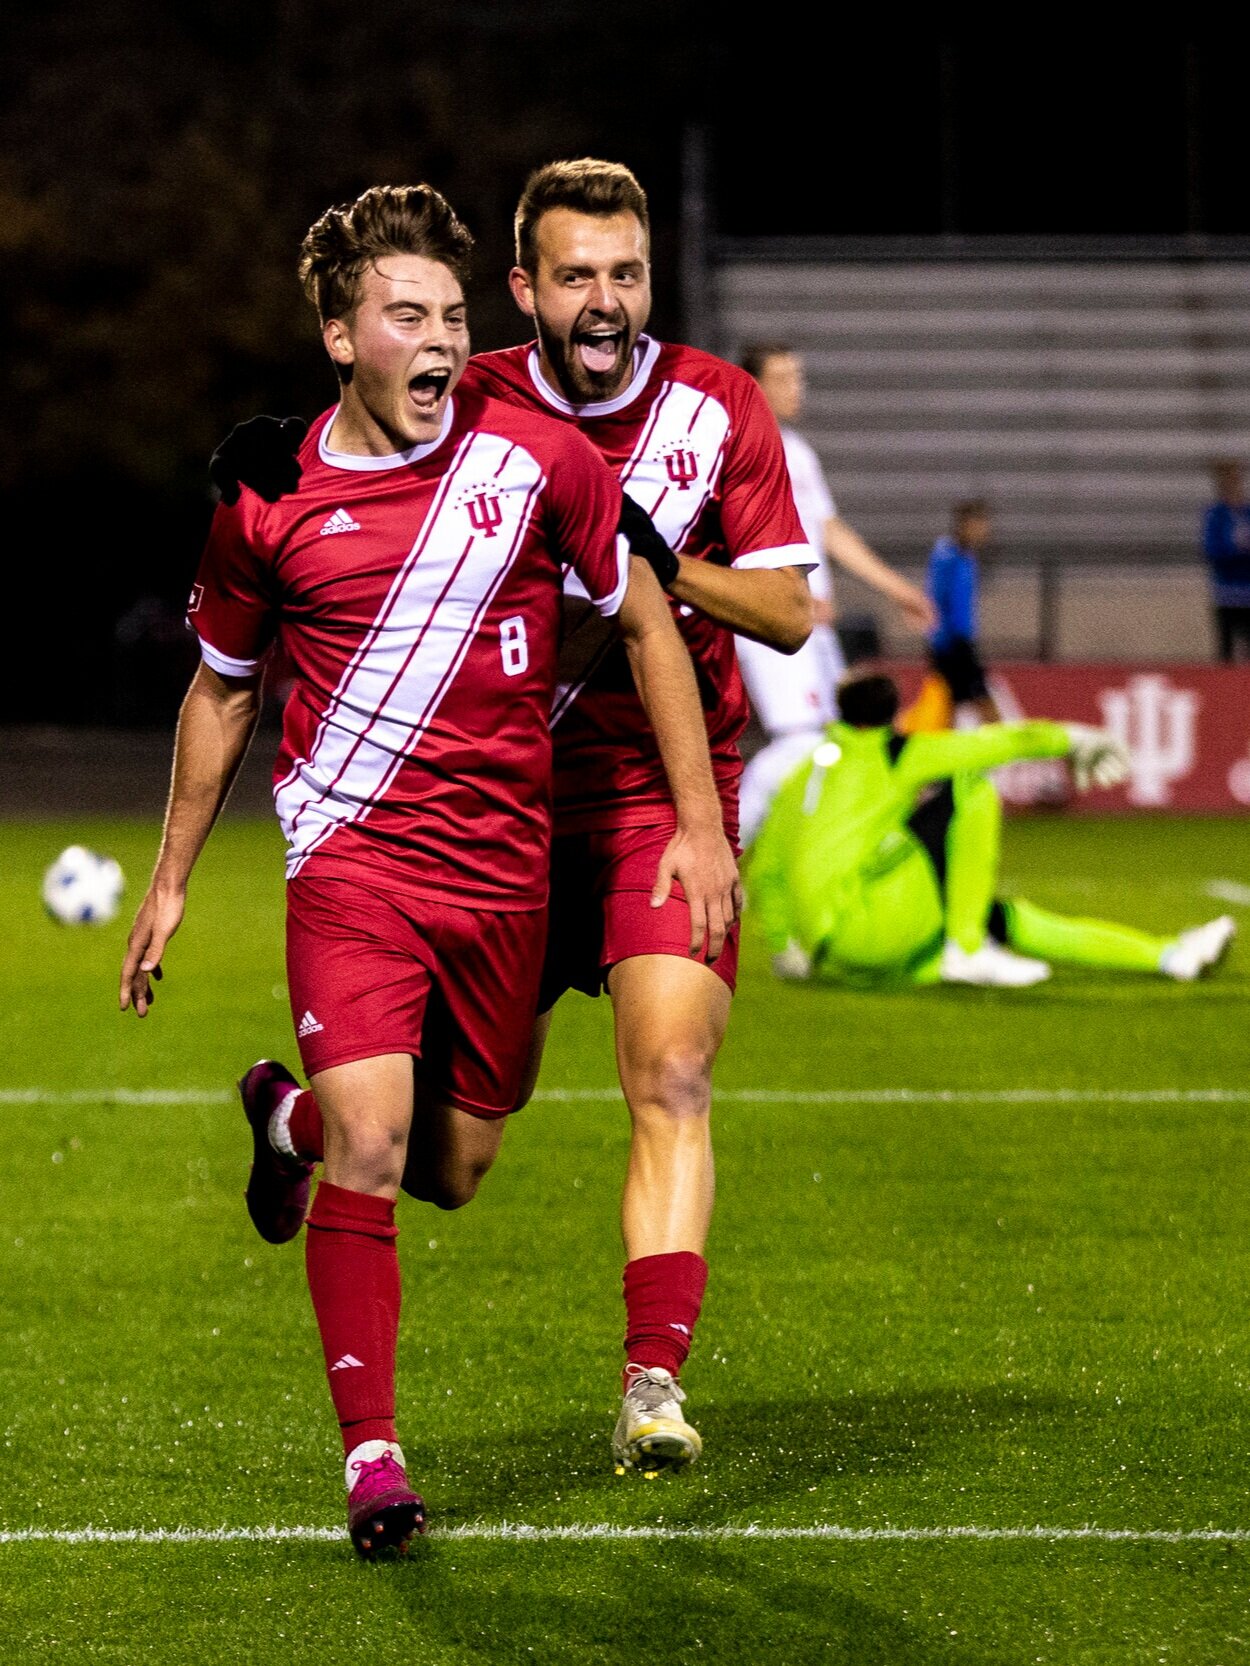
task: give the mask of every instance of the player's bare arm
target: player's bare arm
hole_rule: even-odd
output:
[[[926,634],[937,626],[937,613],[929,597],[880,558],[854,528],[840,517],[834,516],[824,523],[825,552],[831,561],[881,594],[896,606],[907,625],[916,632]]]
[[[151,882],[138,911],[129,939],[121,974],[119,1001],[122,1012],[132,1005],[138,1017],[145,1017],[154,998],[150,980],[160,980],[163,952],[182,919],[189,876],[233,783],[254,731],[260,708],[260,675],[228,679],[201,662],[182,705],[177,732],[171,786],[160,847]]]
[[[657,741],[677,813],[677,829],[661,860],[651,903],[658,907],[667,899],[675,878],[681,885],[691,912],[690,953],[713,961],[720,955],[726,933],[741,911],[742,895],[736,861],[724,833],[722,807],[714,782],[698,688],[689,654],[675,627],[669,607],[648,563],[635,555],[630,560],[630,580],[618,619],[638,692]]]
[[[776,568],[731,568],[689,557],[678,557],[678,573],[667,589],[676,600],[693,607],[736,632],[788,654],[796,652],[807,640],[813,625],[813,603],[804,570],[794,565]]]

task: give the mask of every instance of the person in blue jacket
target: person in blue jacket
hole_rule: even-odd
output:
[[[1208,566],[1220,662],[1232,663],[1239,643],[1246,659],[1250,659],[1250,505],[1246,503],[1241,465],[1228,459],[1213,464],[1211,472],[1217,500],[1205,510],[1201,542]]]
[[[926,587],[938,616],[938,625],[928,638],[931,668],[948,685],[952,707],[972,704],[982,722],[1001,722],[1001,715],[989,689],[978,643],[979,553],[988,542],[991,525],[989,507],[983,499],[969,499],[954,506],[951,534],[938,539],[929,556]]]

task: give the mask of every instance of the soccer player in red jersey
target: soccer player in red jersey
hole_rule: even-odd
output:
[[[621,164],[586,159],[550,164],[530,177],[517,210],[512,294],[536,327],[537,341],[470,359],[465,382],[520,409],[552,417],[589,438],[668,545],[649,543],[695,666],[726,833],[736,839],[740,737],[749,711],[733,648],[735,632],[793,653],[811,632],[812,607],[806,574],[817,561],[798,522],[779,428],[756,382],[745,371],[705,352],[655,341],[643,333],[651,306],[648,203],[636,178]],[[633,1127],[622,1209],[627,1360],[613,1454],[624,1469],[679,1468],[700,1453],[700,1437],[683,1414],[678,1376],[689,1350],[708,1275],[703,1253],[712,1210],[711,1071],[725,1032],[737,965],[737,930],[700,950],[702,927],[677,888],[656,908],[651,879],[675,823],[654,734],[632,688],[620,650],[582,606],[567,622],[554,722],[555,803],[550,934],[525,1095],[534,1087],[554,1005],[565,989],[607,990],[614,1006],[618,1068]],[[289,1139],[303,1156],[320,1150],[315,1105],[307,1093],[289,1101]],[[234,431],[216,457],[225,484],[251,464]],[[269,444],[265,472],[281,491],[282,445]]]
[[[584,159],[550,164],[530,176],[517,209],[512,295],[536,327],[536,342],[473,358],[473,382],[520,408],[551,413],[589,438],[677,556],[664,578],[696,669],[726,832],[736,840],[740,737],[749,711],[734,652],[735,631],[789,652],[803,645],[813,615],[806,573],[815,560],[797,518],[778,427],[752,377],[708,353],[652,340],[643,333],[651,309],[647,198],[629,169],[608,162]],[[691,955],[689,920],[678,896],[658,910],[647,907],[646,881],[674,819],[653,738],[614,647],[563,669],[562,708],[556,711],[553,883],[548,951],[528,1081],[535,1082],[554,1003],[566,989],[607,990],[613,1003],[619,1075],[633,1125],[622,1207],[627,1362],[612,1452],[623,1468],[680,1467],[700,1453],[701,1439],[684,1415],[678,1377],[690,1347],[707,1279],[704,1251],[712,1208],[711,1071],[726,1028],[737,963],[736,928],[718,957]]]
[[[188,607],[203,655],[180,716],[169,805],[153,881],[138,911],[121,974],[120,1004],[146,1016],[167,944],[183,917],[187,881],[256,726],[262,659],[279,628],[295,673],[275,775],[275,800],[287,842],[287,970],[300,1050],[324,1120],[324,1176],[308,1214],[307,1273],[346,1457],[349,1530],[362,1556],[405,1545],[425,1519],[396,1442],[394,1372],[400,1297],[394,1202],[401,1186],[445,1208],[468,1202],[493,1160],[522,1085],[536,1007],[548,894],[552,711],[564,571],[570,571],[598,615],[617,619],[686,817],[666,856],[668,872],[718,918],[731,903],[737,872],[721,827],[691,666],[654,577],[618,537],[621,489],[590,443],[558,424],[462,384],[469,346],[462,281],[472,238],[433,189],[376,187],[313,225],[301,249],[301,274],[341,383],[341,402],[314,424],[301,450],[298,491],[271,504],[248,492],[218,507]],[[302,1220],[309,1172],[289,1163],[285,1204]],[[273,1097],[275,1067],[263,1066],[252,1097]]]

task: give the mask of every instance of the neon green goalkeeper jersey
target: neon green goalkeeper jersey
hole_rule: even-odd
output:
[[[1072,745],[1064,727],[1044,720],[898,737],[890,727],[859,729],[835,721],[809,759],[783,783],[751,851],[747,873],[748,902],[761,922],[771,953],[780,952],[791,939],[809,953],[831,935],[865,867],[885,860],[910,837],[906,825],[928,784],[966,773],[983,772],[1020,759],[1065,756]]]

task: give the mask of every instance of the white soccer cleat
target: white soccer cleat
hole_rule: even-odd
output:
[[[772,970],[777,978],[787,981],[800,981],[808,979],[811,975],[812,965],[810,958],[792,938],[787,943],[785,949],[772,957]]]
[[[698,1432],[683,1419],[680,1407],[686,1396],[674,1377],[663,1367],[627,1367],[628,1384],[612,1439],[612,1453],[619,1470],[637,1470],[649,1477],[664,1469],[678,1471],[696,1459],[703,1449]]]
[[[1179,981],[1193,981],[1222,958],[1236,930],[1235,922],[1230,916],[1224,915],[1205,924],[1182,932],[1162,955],[1159,969],[1165,975]]]
[[[1020,988],[1031,986],[1050,978],[1051,968],[1047,963],[1018,955],[987,938],[978,949],[970,953],[949,939],[944,945],[940,966],[941,982],[991,987]]]

